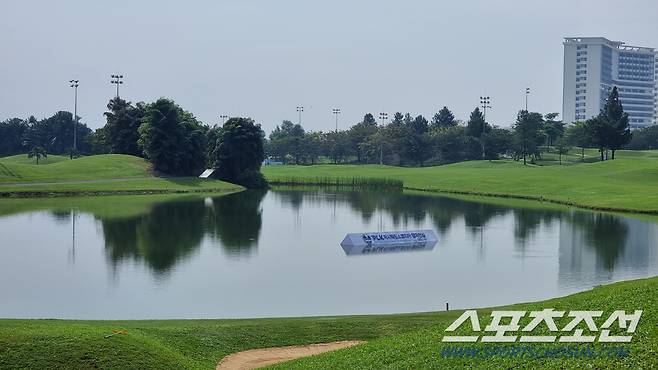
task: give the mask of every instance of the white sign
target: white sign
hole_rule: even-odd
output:
[[[418,231],[381,232],[365,233],[353,233],[347,234],[341,243],[341,246],[347,255],[370,254],[414,251],[423,250],[432,250],[438,241],[438,238],[433,230],[420,230]]]
[[[213,173],[216,170],[212,169],[206,169],[199,177],[199,178],[206,179],[210,177]]]

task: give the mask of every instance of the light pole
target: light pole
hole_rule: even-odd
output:
[[[383,165],[383,136],[381,136],[380,141],[380,165]],[[382,128],[383,128],[385,120],[387,119],[388,115],[387,113],[383,112],[379,113],[379,115],[381,122]]]
[[[225,120],[229,117],[226,115],[220,115],[220,119],[222,120],[222,127],[225,123]]]
[[[74,88],[74,119],[73,142],[73,152],[71,155],[71,159],[76,155],[77,151],[77,125],[78,121],[77,110],[77,91],[79,84],[79,80],[70,80],[70,87]]]
[[[302,106],[297,106],[296,109],[299,115],[299,119],[298,122],[301,127],[302,117],[302,112],[304,111],[304,107]]]
[[[530,92],[530,88],[528,86],[525,91],[525,111],[528,112],[528,96]]]
[[[123,75],[113,75],[115,74],[111,75],[111,84],[115,84],[116,86],[116,98],[119,99],[119,85],[123,84]]]
[[[341,110],[337,108],[334,108],[332,111],[332,112],[335,116],[335,128],[336,134],[338,131],[338,116],[341,112]]]
[[[483,109],[483,122],[481,139],[482,151],[482,157],[483,161],[485,158],[485,154],[484,137],[486,125],[486,111],[487,109],[491,109],[490,101],[490,97],[488,96],[484,96],[486,97],[481,96],[480,98],[480,102],[481,106]]]

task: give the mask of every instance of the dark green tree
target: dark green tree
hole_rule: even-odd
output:
[[[518,113],[517,120],[513,128],[515,139],[515,145],[518,156],[523,158],[524,166],[527,162],[527,156],[537,157],[539,154],[539,149],[542,139],[543,116],[538,113],[523,110]]]
[[[476,107],[472,112],[466,127],[466,134],[473,137],[481,138],[483,134],[490,130],[490,126],[486,123],[483,115],[479,108]]]
[[[31,148],[27,155],[29,159],[34,158],[36,159],[36,163],[38,166],[40,158],[47,158],[47,154],[45,149],[43,147],[38,146]]]
[[[611,150],[612,158],[614,161],[616,150],[620,149],[630,141],[632,137],[632,134],[630,130],[628,114],[624,112],[623,107],[619,98],[617,87],[615,85],[610,93],[605,105],[602,110],[601,114],[609,127],[608,130],[607,147]]]
[[[260,125],[254,123],[252,118],[234,117],[225,122],[221,130],[213,153],[214,163],[216,170],[215,176],[225,181],[242,185],[249,188],[262,188],[268,186],[259,169],[264,159],[264,133]]]
[[[585,162],[584,161],[584,152],[585,148],[592,145],[592,137],[588,131],[588,128],[585,122],[577,121],[567,127],[565,133],[565,138],[568,144],[574,146],[581,148],[581,161]]]
[[[457,123],[453,114],[445,105],[440,111],[433,116],[431,124],[432,128],[446,128],[455,126]]]
[[[155,170],[164,173],[172,175],[199,175],[205,167],[206,159],[206,129],[194,117],[191,113],[185,111],[171,100],[161,98],[147,106],[144,121],[139,129],[140,135],[139,144],[146,158],[152,163]]]
[[[556,120],[558,113],[549,113],[544,116],[545,120],[543,130],[546,137],[546,143],[549,148],[560,138],[564,135],[564,124],[562,121]]]
[[[144,116],[145,112],[144,105],[139,102],[135,107],[131,103],[119,98],[115,98],[110,100],[107,106],[108,111],[104,113],[106,120],[105,130],[107,143],[110,148],[110,152],[115,153],[142,156],[142,152],[139,147],[138,142],[140,136],[139,131],[139,127]]]

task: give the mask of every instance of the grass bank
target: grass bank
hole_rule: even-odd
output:
[[[441,166],[420,168],[408,168],[372,165],[267,166],[262,170],[268,180],[275,182],[281,179],[341,178],[345,179],[384,178],[402,181],[405,189],[451,193],[456,194],[504,197],[544,201],[605,211],[658,214],[658,157],[656,152],[650,151],[639,152],[622,151],[618,153],[618,159],[601,162],[576,164],[567,166],[525,166],[521,163],[509,160],[465,162]]]
[[[125,155],[103,155],[84,157],[72,160],[63,157],[53,156],[50,162],[41,162],[38,166],[24,155],[0,158],[0,197],[39,197],[125,194],[151,194],[237,191],[242,187],[216,180],[203,180],[193,177],[157,177],[152,175],[149,164],[141,158]]]
[[[505,309],[532,311],[550,307],[559,310],[602,310],[606,319],[613,310],[645,310],[630,344],[592,344],[595,350],[618,346],[629,350],[626,357],[526,358],[449,358],[441,355],[442,350],[455,345],[441,342],[444,329],[460,315],[461,311],[394,315],[235,320],[100,321],[28,320],[0,320],[0,369],[21,369],[212,369],[220,359],[228,354],[248,349],[344,340],[368,340],[364,345],[295,361],[274,367],[284,369],[358,369],[493,368],[547,368],[551,369],[580,368],[652,368],[658,366],[658,315],[653,308],[658,306],[658,277],[597,287],[590,291],[540,302],[511,305]],[[491,309],[477,310],[482,323],[488,323]],[[527,344],[531,346],[549,346],[555,349],[574,344]],[[114,330],[127,330],[127,334],[104,338]],[[534,334],[547,334],[547,328],[540,326]],[[497,344],[507,347],[514,344]],[[579,344],[582,348],[591,344]],[[484,344],[470,344],[476,347]]]

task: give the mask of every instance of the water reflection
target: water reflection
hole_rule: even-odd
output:
[[[222,246],[229,255],[248,255],[257,245],[262,222],[260,204],[265,192],[248,191],[212,198],[207,202],[204,198],[155,204],[147,214],[126,218],[101,218],[101,222],[107,255],[115,266],[127,259],[142,260],[157,273],[162,274],[167,272],[179,262],[189,256],[199,247],[205,235],[220,240]]]
[[[191,195],[22,200],[0,200],[0,295],[5,298],[0,306],[0,317],[123,318],[174,318],[321,315],[425,311],[444,307],[446,302],[456,308],[499,305],[563,295],[613,281],[642,277],[658,273],[658,224],[651,220],[562,208],[543,209],[537,202],[508,207],[494,200],[459,199],[420,193],[388,193],[278,189],[267,192],[246,192],[217,196]],[[433,229],[438,235],[438,244],[346,251],[339,245],[346,233]],[[123,302],[119,306],[98,302]],[[421,253],[387,253],[417,251]],[[455,278],[468,274],[468,279]]]
[[[563,246],[567,239],[561,238],[561,249],[591,249],[602,269],[613,270],[629,240],[631,219],[615,215],[573,210],[556,210],[536,208],[518,208],[446,197],[384,192],[362,192],[275,190],[270,192],[279,205],[294,211],[296,228],[301,227],[300,211],[304,206],[326,208],[346,207],[359,214],[364,223],[370,223],[374,217],[386,218],[393,225],[385,225],[385,221],[377,222],[381,232],[386,228],[397,229],[419,226],[427,222],[431,223],[440,235],[447,235],[454,224],[462,224],[474,242],[484,249],[488,225],[511,216],[515,248],[523,254],[541,227],[554,228],[558,225],[572,237],[569,248]],[[128,217],[97,216],[101,224],[107,257],[114,266],[128,260],[143,261],[156,273],[163,274],[169,271],[179,262],[193,254],[205,236],[217,240],[227,255],[235,257],[249,257],[257,249],[263,221],[261,203],[267,192],[262,191],[248,191],[210,198],[194,198],[153,204],[148,212]],[[66,223],[71,221],[71,211],[59,209],[49,212],[57,223]],[[633,233],[636,243],[650,245],[653,233]],[[316,220],[303,220],[311,223],[320,222]],[[332,222],[336,222],[335,213]]]

